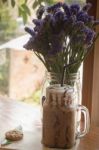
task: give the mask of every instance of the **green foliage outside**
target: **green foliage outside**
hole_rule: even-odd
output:
[[[6,57],[5,55],[6,59],[5,62],[1,65],[0,63],[0,94],[7,95],[8,95],[9,89],[9,68],[10,62],[9,61],[10,59],[9,58],[10,56],[9,51],[6,51],[5,53]],[[0,54],[0,56],[1,56],[1,55]]]
[[[33,103],[38,105],[39,103],[40,105],[40,99],[41,93],[41,89],[39,89],[34,92],[28,97],[22,99],[21,101],[28,103]]]
[[[8,41],[16,36],[16,32],[15,31],[17,27],[17,24],[15,20],[13,20],[10,14],[10,11],[7,4],[8,3],[4,4],[1,1],[1,0],[0,1],[0,44],[6,43],[4,42]],[[9,68],[10,62],[9,63],[10,59],[10,53],[7,49],[7,51],[3,49],[2,52],[0,49],[0,63],[1,61],[0,66],[0,94],[7,95],[8,95],[9,91],[9,72],[10,66]],[[4,64],[3,62],[2,64],[2,54],[4,50],[5,60]]]
[[[3,4],[8,3],[8,1],[9,1],[12,7],[15,8],[13,7],[17,6],[18,10],[19,17],[20,15],[23,19],[24,23],[26,23],[28,19],[28,16],[31,16],[31,11],[29,7],[30,0],[6,0],[2,0]],[[33,9],[35,9],[42,5],[51,5],[59,1],[60,0],[31,0],[31,4]],[[63,0],[67,3],[71,3],[69,4],[76,2],[80,3],[81,5],[86,1],[84,0]]]
[[[17,27],[17,22],[14,20],[12,18],[10,14],[10,11],[7,4],[2,4],[0,1],[0,44],[1,44],[11,39],[16,36],[16,32],[15,31]]]

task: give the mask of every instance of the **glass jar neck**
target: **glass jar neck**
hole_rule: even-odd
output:
[[[61,74],[52,72],[46,72],[46,80],[48,81],[50,85],[57,84],[61,84],[61,82],[62,74],[60,73]],[[65,74],[64,83],[65,84],[69,85],[74,86],[74,84],[78,82],[80,79],[80,73],[79,72],[75,73]]]

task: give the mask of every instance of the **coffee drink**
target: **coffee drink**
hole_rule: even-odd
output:
[[[74,95],[72,89],[63,87],[58,88],[60,87],[53,88],[55,87],[48,87],[46,91],[46,99],[43,105],[43,135],[42,140],[43,144],[49,147],[54,148],[70,148],[75,144],[76,138],[76,122],[77,112],[76,108],[73,103],[74,101]]]

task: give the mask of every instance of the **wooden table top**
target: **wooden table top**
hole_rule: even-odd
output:
[[[0,150],[10,150],[14,149],[21,150],[55,150],[44,147],[41,143],[41,134],[42,136],[41,129],[41,119],[40,115],[41,113],[39,107],[35,107],[24,103],[12,100],[4,99],[5,98],[0,98],[0,137],[2,138],[4,136],[5,132],[16,127],[20,125],[23,127],[24,136],[22,140],[18,142],[13,142],[13,143],[6,146],[0,147]],[[99,150],[99,128],[97,127],[92,127],[90,130],[90,131],[85,137],[80,140],[78,140],[76,146],[71,149],[72,150]]]

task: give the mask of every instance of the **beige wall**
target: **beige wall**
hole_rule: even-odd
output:
[[[42,84],[42,80],[44,79],[45,72],[45,68],[41,62],[36,56],[33,52],[27,51],[23,51],[13,50],[11,51],[10,66],[10,71],[9,88],[9,94],[10,98],[17,99],[21,99],[27,97],[29,97],[36,89],[40,88],[41,84]]]

